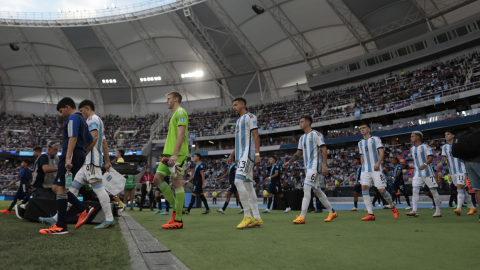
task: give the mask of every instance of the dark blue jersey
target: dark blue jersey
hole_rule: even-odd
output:
[[[360,180],[362,169],[362,165],[358,165],[355,169],[355,186]]]
[[[393,175],[394,179],[395,182],[400,183],[404,181],[403,178],[403,173],[401,165],[398,165],[394,167]],[[400,173],[399,177],[394,177],[396,176],[399,171]]]
[[[204,172],[204,165],[200,162],[197,164],[196,165],[194,171],[194,177],[193,181],[195,185],[195,183],[202,184],[202,177],[201,172]]]
[[[233,163],[229,168],[228,172],[228,176],[229,182],[230,184],[234,184],[235,180],[235,177],[237,168],[237,164],[235,163]]]
[[[78,113],[73,114],[68,117],[64,126],[63,140],[62,145],[62,155],[66,155],[68,148],[69,137],[76,137],[77,141],[74,149],[80,149],[86,152],[87,150],[87,143],[93,140],[93,138],[89,130],[86,122],[80,113],[76,112]]]
[[[28,168],[23,168],[18,176],[19,179],[20,177],[20,185],[25,184],[29,184],[33,177],[32,176],[32,171]]]
[[[280,166],[276,164],[274,165],[273,165],[270,172],[271,182],[273,184],[279,184],[280,182],[280,175],[281,173]],[[278,176],[276,177],[271,177],[277,172],[278,170]]]

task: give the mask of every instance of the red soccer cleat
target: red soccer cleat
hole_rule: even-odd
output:
[[[375,216],[370,214],[367,214],[367,216],[363,218],[362,217],[362,221],[375,221]]]
[[[83,211],[82,213],[78,214],[79,218],[77,223],[75,226],[76,229],[80,228],[80,227],[86,223],[91,215],[94,211],[94,207],[88,206],[88,209]]]

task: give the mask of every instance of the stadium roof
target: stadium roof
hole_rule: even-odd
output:
[[[164,94],[175,89],[185,94],[188,101],[220,98],[227,102],[246,93],[250,99],[265,99],[293,94],[296,83],[306,84],[305,70],[328,65],[380,49],[470,16],[480,11],[480,2],[469,0],[265,0],[185,0],[165,5],[165,1],[149,1],[147,5],[84,14],[54,13],[24,13],[0,12],[0,74],[3,96],[8,104],[16,102],[54,103],[63,96],[70,96],[77,99],[92,98],[99,104],[135,104],[135,111],[145,113],[151,111],[148,105],[164,103],[166,99]],[[265,13],[258,15],[250,8],[254,4],[264,7]],[[203,71],[204,77],[194,78],[195,71]],[[16,44],[20,50],[12,51],[10,44]]]

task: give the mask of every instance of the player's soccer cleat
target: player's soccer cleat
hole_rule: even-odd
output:
[[[364,212],[368,212],[368,209],[365,209]]]
[[[185,211],[184,209],[183,214],[188,215],[190,214],[190,211]]]
[[[397,196],[401,194],[400,190],[399,192],[398,190],[396,193]]]
[[[61,228],[56,226],[56,224],[53,224],[52,226],[47,229],[41,229],[39,232],[42,234],[50,235],[55,234],[68,234],[68,229],[66,228]]]
[[[153,214],[159,214],[163,213],[163,210],[158,210]]]
[[[240,229],[249,228],[249,226],[253,221],[254,220],[251,216],[251,218],[246,217],[245,216],[239,225],[237,225],[237,229]]]
[[[94,207],[88,206],[88,209],[83,211],[82,213],[78,214],[79,218],[76,225],[75,224],[75,229],[77,229],[79,228],[86,223],[91,215],[94,211]]]
[[[171,213],[164,211],[166,212],[159,213],[162,215],[169,215]]]
[[[53,225],[56,223],[55,219],[52,217],[39,217],[39,222],[45,224],[52,226]]]
[[[355,207],[350,210],[351,211],[357,211],[359,210]]]
[[[182,229],[183,227],[183,222],[181,221],[174,221],[173,223],[162,225],[162,228],[165,229]]]
[[[263,221],[262,219],[258,220],[257,220],[253,218],[252,217],[252,222],[247,226],[250,228],[257,227],[261,227],[263,225]]]
[[[171,224],[175,222],[176,213],[174,212],[171,217],[169,221],[168,220],[167,224]]]
[[[385,209],[392,209],[394,208],[390,205],[386,205],[382,208]]]
[[[291,208],[289,207],[285,209],[287,210],[284,211],[284,213],[289,213],[291,210]]]
[[[399,216],[399,215],[398,211],[396,207],[396,205],[393,205],[395,206],[391,209],[392,211],[393,216],[396,220]]]
[[[0,210],[0,213],[7,214],[11,214],[11,211],[7,211],[9,210],[7,209],[3,210]]]
[[[362,221],[375,221],[375,216],[370,214],[367,214],[367,216],[363,218],[362,217]]]
[[[115,220],[111,221],[107,221],[105,220],[104,222],[99,225],[93,228],[96,229],[104,229],[116,227],[115,226],[116,223]]]
[[[434,210],[432,209],[436,209],[436,207],[432,205],[430,208],[430,209]]]
[[[293,220],[293,223],[296,224],[305,224],[306,222],[305,218],[302,217],[297,215],[295,220]]]
[[[476,213],[477,213],[477,209],[475,208],[470,208],[470,211],[466,214],[468,215],[472,215]]]
[[[412,210],[411,212],[405,214],[408,216],[418,217],[418,213]]]
[[[457,209],[454,210],[454,213],[459,216],[461,216],[461,210],[457,208]]]
[[[210,213],[210,210],[204,210],[206,211],[201,214],[204,215]]]
[[[222,214],[223,214],[226,212],[222,209],[217,209],[216,211]]]
[[[270,213],[270,210],[268,209],[266,209],[261,212],[263,213]]]
[[[329,213],[329,214],[328,218],[323,221],[327,222],[330,222],[334,219],[338,217],[338,213],[336,212],[332,213]]]
[[[435,213],[435,214],[431,216],[435,217],[442,217],[442,214],[440,213]]]
[[[407,210],[411,210],[413,208],[410,206],[408,206],[404,209]]]
[[[243,214],[244,212],[244,210],[242,209],[237,213],[239,214]]]

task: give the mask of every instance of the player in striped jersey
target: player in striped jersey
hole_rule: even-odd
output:
[[[300,137],[297,151],[290,160],[284,163],[283,166],[285,168],[289,166],[303,154],[304,165],[306,176],[304,184],[304,197],[302,203],[301,214],[294,220],[294,224],[305,224],[305,218],[311,198],[311,190],[313,190],[320,200],[323,205],[329,210],[329,215],[325,222],[330,222],[339,215],[337,213],[332,207],[323,191],[321,190],[319,180],[322,173],[324,177],[328,173],[327,168],[327,161],[328,151],[321,133],[311,128],[311,125],[313,121],[311,117],[307,115],[301,117],[300,122],[300,128],[306,133]]]
[[[391,208],[394,218],[398,218],[399,214],[396,207],[392,201],[392,199],[389,193],[386,189],[386,181],[381,164],[384,157],[384,147],[379,137],[370,135],[371,126],[367,123],[362,123],[360,126],[360,131],[363,136],[363,140],[358,143],[359,152],[362,157],[362,168],[361,177],[362,193],[368,213],[366,217],[362,218],[363,221],[376,220],[373,211],[372,204],[369,193],[370,186],[373,184],[383,196]]]
[[[361,191],[361,187],[360,180],[362,168],[360,158],[358,157],[354,157],[354,171],[355,175],[354,192],[353,191],[354,199],[354,208],[351,209],[351,211],[358,211],[358,195]]]
[[[242,221],[237,227],[238,229],[249,228],[257,226],[259,227],[263,225],[263,220],[261,219],[256,198],[257,198],[254,188],[253,177],[253,169],[254,163],[258,165],[260,162],[260,139],[258,131],[256,116],[246,111],[246,100],[242,98],[236,98],[233,102],[233,108],[240,116],[236,123],[235,136],[235,149],[229,157],[227,163],[229,166],[236,162],[238,167],[235,176],[235,184],[241,200],[244,206],[244,217]],[[254,217],[251,217],[250,209],[251,207]]]
[[[419,198],[419,193],[422,186],[427,185],[432,193],[436,207],[436,211],[433,217],[441,217],[440,204],[440,198],[437,190],[438,186],[433,169],[430,164],[433,162],[433,153],[431,149],[428,145],[422,143],[423,139],[423,134],[419,131],[414,131],[411,135],[411,141],[414,145],[410,150],[414,163],[414,175],[412,184],[413,190],[412,202],[413,206],[413,210],[406,215],[411,216],[418,217],[418,211],[417,213]]]
[[[441,169],[444,163],[448,163],[450,173],[453,184],[457,187],[457,207],[454,211],[457,215],[461,216],[461,209],[465,199],[470,207],[468,215],[472,215],[477,212],[476,208],[472,203],[470,196],[465,196],[465,186],[467,174],[464,163],[460,159],[456,158],[452,155],[452,146],[455,136],[455,132],[452,130],[447,130],[445,133],[446,144],[442,146],[442,159],[438,166]]]

